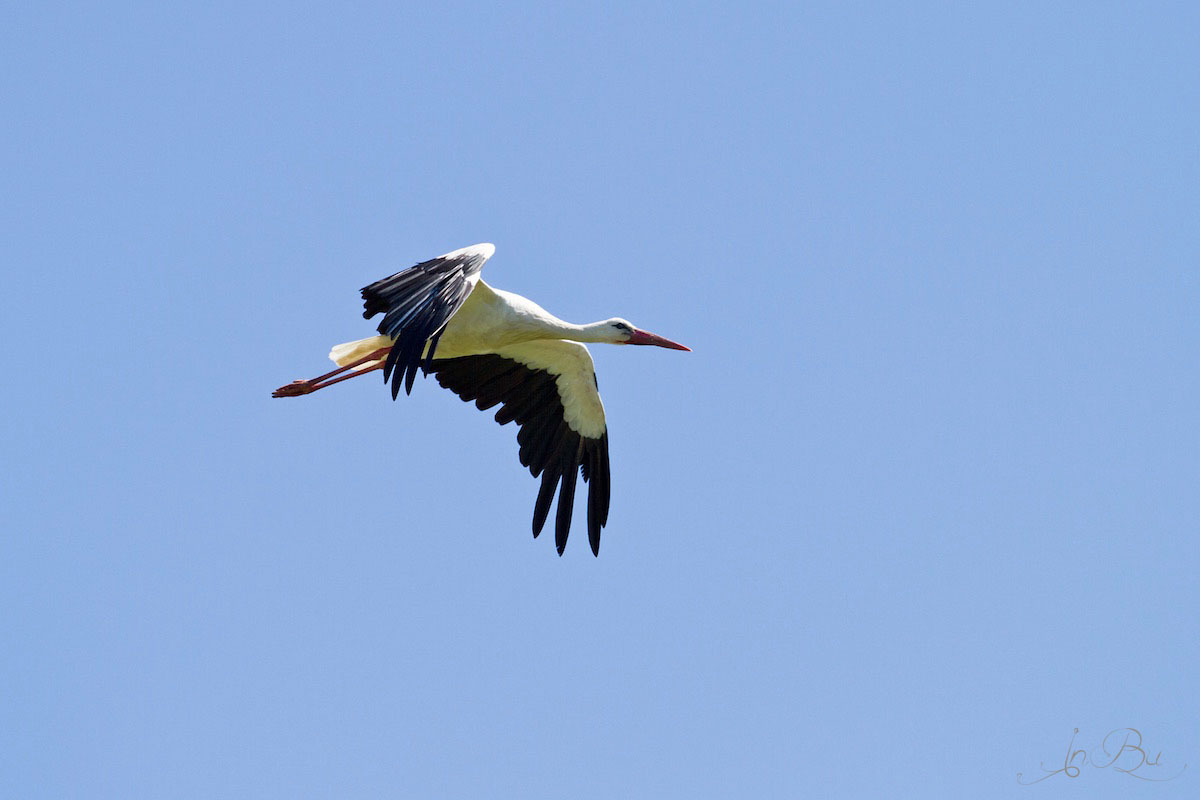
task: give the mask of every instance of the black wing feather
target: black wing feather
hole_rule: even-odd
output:
[[[566,448],[562,451],[563,464],[562,477],[556,519],[556,534],[555,539],[557,552],[561,556],[564,551],[569,532],[573,508],[575,491],[579,469],[579,462],[582,451],[582,444],[577,435],[572,437],[571,443],[575,446]]]
[[[551,466],[542,473],[542,480],[535,506],[532,528],[534,539],[538,537],[544,526],[558,486],[560,475],[557,466]]]
[[[364,302],[363,316],[368,319],[380,313],[385,315],[376,330],[395,340],[384,366],[384,380],[391,383],[393,398],[398,395],[402,384],[410,394],[418,370],[423,364],[427,372],[431,368],[438,340],[447,323],[469,295],[474,285],[470,279],[479,273],[488,257],[477,251],[469,251],[460,255],[429,260],[364,287],[361,291]],[[430,347],[425,355],[426,341]]]
[[[606,523],[609,503],[609,473],[607,460],[608,452],[607,431],[602,436],[599,446],[587,448],[583,469],[584,480],[591,483],[588,500],[588,517],[589,543],[594,554],[598,556],[601,527]]]
[[[594,554],[598,555],[601,530],[606,524],[610,499],[610,483],[607,432],[596,438],[582,436],[567,425],[555,375],[494,354],[432,360],[430,371],[434,373],[440,385],[453,391],[465,401],[475,401],[480,410],[502,403],[495,418],[501,425],[515,420],[520,427],[518,438],[520,460],[541,483],[535,505],[532,525],[534,537],[538,536],[547,520],[557,488],[558,500],[555,528],[556,550],[562,555],[569,534],[577,478],[580,472],[589,487],[587,512],[589,543]]]

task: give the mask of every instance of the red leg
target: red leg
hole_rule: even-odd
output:
[[[384,358],[391,348],[387,347],[375,351],[360,359],[312,379],[295,381],[277,389],[272,393],[272,397],[291,397],[307,394],[348,379],[382,368],[382,363],[344,375],[340,374],[363,364]]]

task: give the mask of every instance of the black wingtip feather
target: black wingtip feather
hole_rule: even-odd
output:
[[[418,363],[412,363],[408,365],[407,373],[405,379],[405,391],[407,395],[411,395],[412,390],[418,369]]]
[[[579,467],[579,459],[582,448],[582,444],[576,435],[572,448],[564,451],[563,472],[556,517],[556,547],[561,555],[568,538],[573,511],[574,495],[578,477]]]
[[[549,510],[552,504],[556,488],[559,482],[559,474],[557,470],[547,469],[542,476],[542,480],[536,502],[532,524],[533,535],[536,539],[542,530],[548,517]]]

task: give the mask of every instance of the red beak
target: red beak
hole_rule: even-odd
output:
[[[690,348],[686,346],[649,332],[635,329],[626,344],[637,345],[653,345],[671,349],[686,351],[690,351]]]

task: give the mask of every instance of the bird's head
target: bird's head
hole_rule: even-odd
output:
[[[691,351],[688,347],[652,333],[638,329],[628,321],[620,318],[613,318],[603,323],[609,329],[605,332],[611,334],[611,344],[653,345],[676,350]]]

